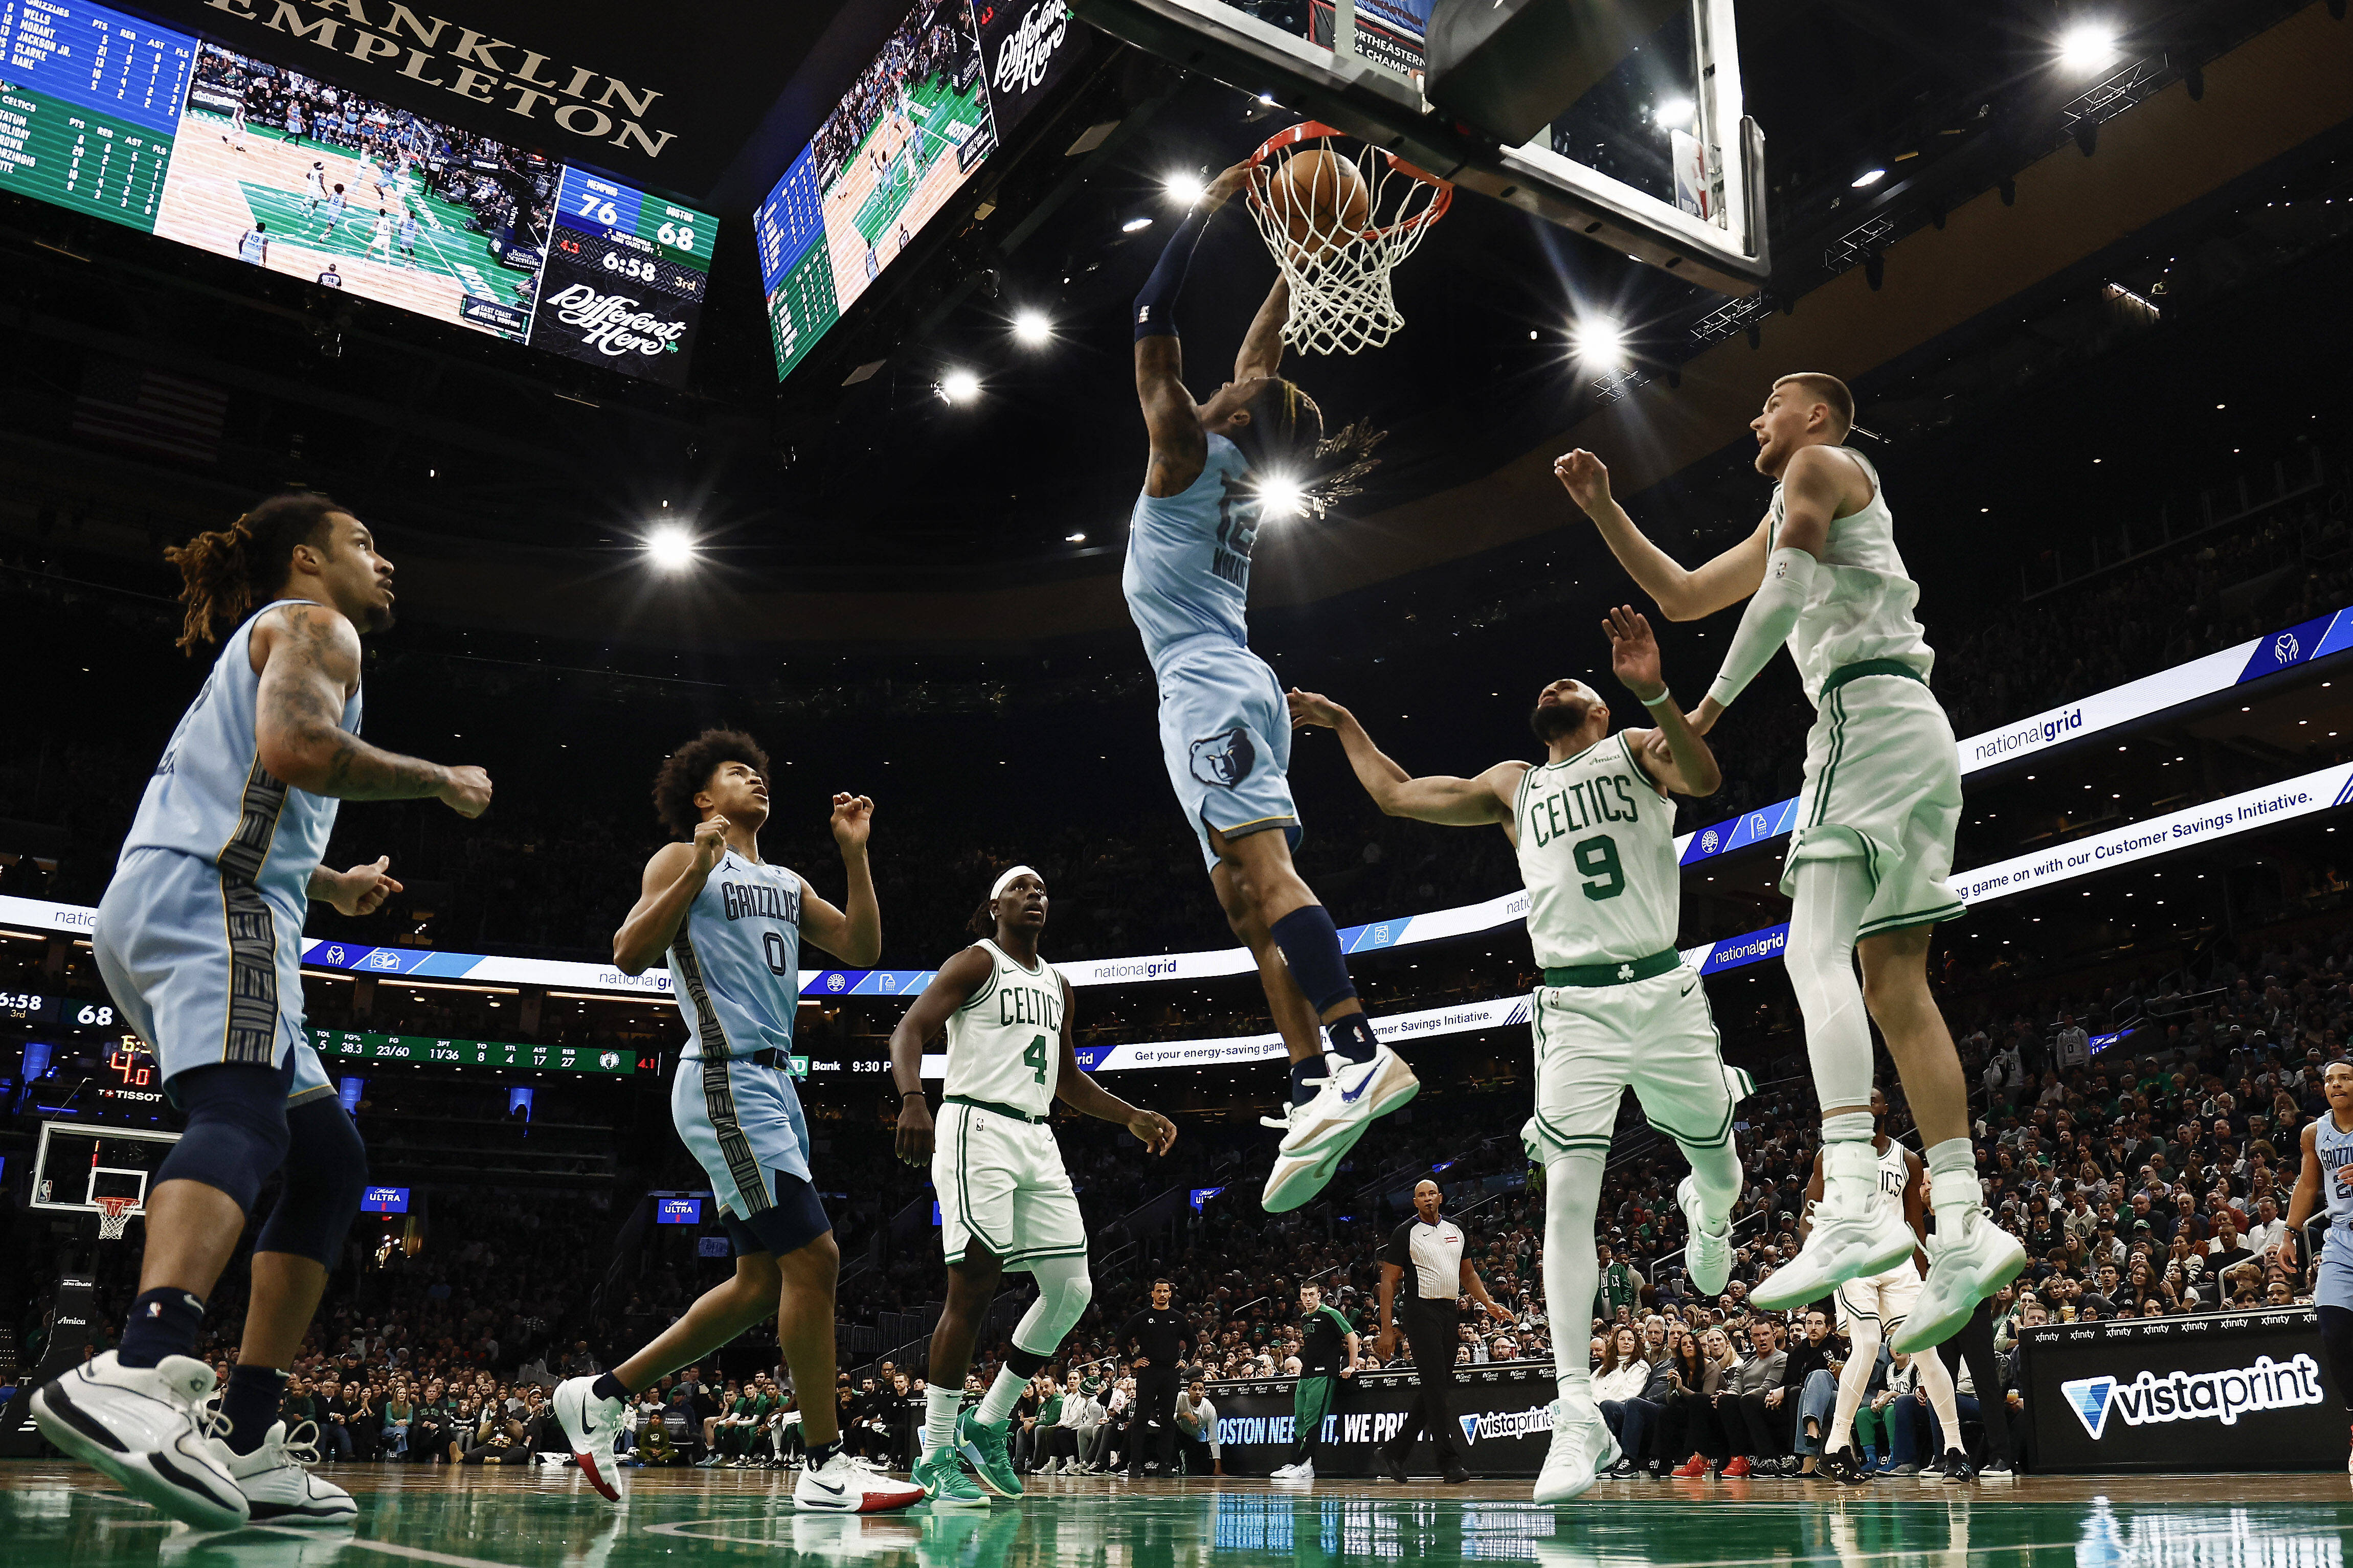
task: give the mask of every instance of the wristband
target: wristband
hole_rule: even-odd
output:
[[[916,1089],[901,1091],[900,1096],[902,1102],[906,1097],[923,1095],[925,1091],[919,1088]]]
[[[1662,688],[1662,692],[1654,699],[1637,699],[1647,708],[1655,709],[1664,705],[1672,700],[1672,689]]]

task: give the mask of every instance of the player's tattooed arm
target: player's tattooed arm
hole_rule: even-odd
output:
[[[933,1153],[934,1125],[922,1089],[921,1066],[924,1047],[940,1036],[949,1016],[987,984],[994,963],[987,952],[976,945],[963,950],[943,964],[894,1027],[890,1041],[891,1069],[900,1098],[894,1152],[902,1162],[919,1168],[928,1166]]]
[[[1578,448],[1556,459],[1555,473],[1572,499],[1594,522],[1607,545],[1640,587],[1651,595],[1670,620],[1696,620],[1736,603],[1755,592],[1762,581],[1770,547],[1769,522],[1762,521],[1747,538],[1696,568],[1686,568],[1651,542],[1611,496],[1608,470],[1593,454]]]
[[[343,915],[357,917],[375,912],[393,893],[404,890],[404,885],[388,874],[389,856],[338,873],[323,866],[314,868],[306,887],[306,895],[311,900],[327,902]]]
[[[1085,1115],[1123,1125],[1155,1155],[1166,1155],[1177,1137],[1177,1127],[1165,1115],[1130,1104],[1106,1089],[1082,1070],[1076,1056],[1073,1026],[1075,1005],[1073,989],[1066,977],[1061,980],[1064,1006],[1060,1045],[1061,1059],[1056,1085],[1056,1098]]]
[[[879,909],[867,851],[873,807],[871,798],[842,793],[833,797],[830,825],[843,858],[847,878],[845,906],[839,909],[815,893],[803,878],[802,929],[812,943],[853,966],[870,966],[881,957],[881,946]]]
[[[262,659],[257,706],[257,746],[262,766],[281,782],[313,794],[348,800],[439,798],[468,817],[480,816],[490,803],[492,784],[479,766],[449,767],[375,747],[340,726],[343,709],[361,673],[358,635],[347,618],[322,605],[288,605],[256,630],[256,655]]]
[[[1416,777],[1381,751],[1352,712],[1323,695],[1293,689],[1286,695],[1293,727],[1334,729],[1359,781],[1385,814],[1453,826],[1503,825],[1510,831],[1513,801],[1527,763],[1514,761],[1501,763],[1472,778],[1440,775]]]
[[[1207,460],[1208,446],[1198,405],[1183,384],[1181,340],[1173,334],[1158,334],[1138,340],[1134,346],[1137,391],[1147,430],[1149,448],[1146,491],[1155,497],[1178,495],[1198,479]]]

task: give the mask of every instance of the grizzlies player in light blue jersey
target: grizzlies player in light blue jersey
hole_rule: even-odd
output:
[[[811,1183],[807,1122],[791,1079],[791,1058],[802,937],[853,966],[871,965],[881,954],[880,918],[867,850],[873,803],[864,795],[835,795],[830,824],[847,871],[846,909],[828,903],[797,873],[761,859],[757,834],[769,817],[768,757],[753,738],[737,731],[710,730],[678,749],[658,773],[653,793],[658,816],[681,839],[657,851],[644,869],[639,899],[614,936],[616,966],[634,976],[664,956],[689,1034],[672,1084],[673,1123],[710,1179],[737,1258],[734,1277],[702,1295],[670,1328],[608,1373],[560,1384],[552,1404],[584,1473],[598,1492],[615,1502],[613,1444],[630,1398],[674,1370],[699,1361],[772,1315],[801,1405],[807,1458],[794,1495],[797,1509],[860,1513],[908,1506],[924,1494],[854,1463],[842,1448],[835,1412],[835,1291],[839,1258],[829,1220]]]
[[[33,1409],[47,1437],[173,1516],[203,1527],[341,1522],[357,1511],[348,1494],[314,1478],[287,1451],[279,1415],[285,1382],[366,1185],[365,1152],[304,1033],[299,958],[309,900],[322,898],[346,914],[372,913],[398,888],[385,858],[339,873],[320,866],[342,799],[438,798],[471,818],[490,804],[488,775],[384,752],[359,740],[361,635],[392,624],[392,570],[358,519],[322,495],[274,496],[224,530],[165,552],[183,576],[184,651],[226,637],[222,652],[150,778],[93,928],[94,954],[114,1002],[155,1053],[165,1092],[187,1122],[147,1193],[140,1289],[118,1347],[36,1392]],[[237,1363],[221,1400],[227,1432],[203,1412],[216,1376],[195,1353],[207,1298],[234,1253],[264,1181],[282,1167],[286,1178],[253,1247],[250,1297]]]
[[[2318,1254],[2318,1277],[2314,1297],[2319,1321],[2324,1364],[2348,1412],[2353,1414],[2353,1061],[2339,1059],[2327,1064],[2322,1081],[2329,1112],[2304,1129],[2299,1175],[2289,1204],[2279,1260],[2293,1268],[2306,1225],[2317,1213],[2325,1213],[2327,1222],[2326,1239]],[[2348,1471],[2353,1471],[2353,1453],[2348,1453]]]
[[[1159,729],[1170,781],[1198,837],[1227,921],[1252,952],[1292,1063],[1292,1092],[1281,1116],[1261,1120],[1284,1133],[1261,1199],[1271,1213],[1294,1209],[1313,1199],[1373,1120],[1409,1101],[1419,1087],[1410,1068],[1377,1037],[1349,980],[1334,921],[1291,862],[1300,824],[1287,782],[1291,729],[1281,683],[1248,646],[1246,606],[1250,557],[1269,484],[1304,489],[1323,447],[1321,410],[1279,372],[1289,287],[1279,277],[1244,336],[1231,380],[1198,405],[1186,387],[1174,310],[1192,252],[1214,213],[1244,183],[1246,164],[1224,172],[1176,230],[1134,307],[1135,381],[1150,441],[1148,474],[1132,518],[1123,590],[1157,679]]]

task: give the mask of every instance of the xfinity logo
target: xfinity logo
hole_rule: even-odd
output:
[[[2285,1364],[2260,1355],[2251,1367],[2199,1373],[2176,1371],[2160,1377],[2144,1369],[2131,1383],[2120,1383],[2112,1375],[2063,1382],[2062,1394],[2093,1441],[2100,1441],[2111,1412],[2134,1426],[2214,1417],[2226,1426],[2236,1425],[2240,1415],[2325,1402],[2320,1370],[2312,1356],[2300,1352]]]

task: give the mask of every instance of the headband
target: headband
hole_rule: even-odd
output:
[[[1001,874],[991,888],[989,898],[992,903],[1002,896],[1012,880],[1025,873],[1038,878],[1042,884],[1044,880],[1042,875],[1028,865],[1017,864]]]

